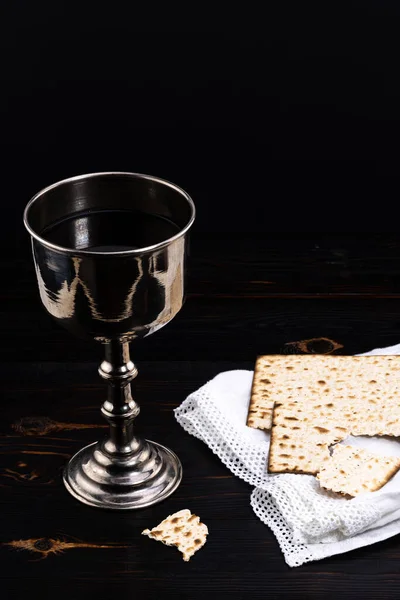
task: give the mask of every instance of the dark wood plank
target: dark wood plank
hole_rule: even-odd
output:
[[[252,360],[257,354],[291,352],[304,340],[327,338],[332,342],[310,344],[309,351],[319,352],[333,350],[346,354],[360,353],[375,347],[396,344],[400,338],[400,300],[395,298],[362,299],[354,298],[303,298],[299,299],[253,298],[227,298],[188,298],[180,314],[156,335],[151,336],[132,345],[132,357],[137,361],[172,359],[179,360],[203,360],[207,358],[217,360]],[[102,347],[98,344],[76,339],[52,321],[37,301],[26,304],[26,309],[20,312],[10,311],[1,313],[3,345],[0,349],[0,356],[3,361],[55,360],[68,362],[102,360]],[[24,329],[30,332],[23,337],[23,347],[15,344],[16,333]]]
[[[267,232],[262,234],[224,233],[217,234],[197,232],[195,225],[191,241],[189,278],[189,297],[215,298],[220,297],[229,299],[242,297],[259,298],[284,297],[328,297],[332,295],[343,297],[372,297],[391,296],[400,297],[400,239],[398,233],[386,234],[373,233],[369,234],[355,233],[334,234],[330,233],[275,233]],[[12,262],[0,257],[0,267],[4,281],[14,281],[12,286],[4,286],[0,298],[0,309],[11,301],[21,310],[26,307],[26,297],[38,298],[27,233]]]
[[[400,265],[400,248],[395,235],[374,234],[368,237],[313,234],[242,238],[233,234],[229,237],[208,235],[192,245],[190,292],[181,314],[163,330],[131,347],[140,372],[132,387],[142,409],[137,421],[137,431],[172,447],[182,459],[185,476],[179,490],[163,504],[136,513],[118,514],[88,508],[71,499],[62,486],[61,474],[68,457],[84,445],[104,435],[105,429],[99,409],[106,390],[96,371],[102,357],[101,346],[75,339],[51,321],[40,305],[29,255],[0,265],[8,285],[0,298],[2,335],[0,375],[2,399],[0,425],[0,527],[1,591],[7,599],[43,591],[64,598],[109,598],[122,593],[144,598],[173,597],[203,600],[205,595],[216,595],[220,598],[335,598],[357,598],[361,589],[365,598],[399,598],[400,580],[397,567],[400,555],[397,537],[367,548],[294,569],[287,568],[273,534],[254,516],[249,503],[251,488],[231,474],[202,442],[184,433],[174,419],[172,411],[187,395],[221,371],[238,368],[251,369],[257,354],[298,352],[351,354],[400,342],[400,308],[397,281]],[[209,543],[188,565],[173,550],[141,537],[141,530],[184,506],[198,512],[211,529]]]
[[[364,351],[376,345],[378,335],[384,345],[394,344],[400,338],[400,240],[397,234],[269,234],[265,236],[216,235],[210,234],[193,237],[187,302],[178,317],[155,336],[141,342],[133,349],[138,360],[162,360],[169,356],[184,360],[190,347],[190,359],[219,358],[248,360],[257,353],[289,351],[291,342],[327,336],[343,348],[338,351],[352,353]],[[75,340],[50,319],[41,306],[29,248],[26,253],[10,262],[4,259],[0,261],[1,280],[13,285],[4,285],[0,295],[0,315],[3,343],[0,349],[0,359],[7,361],[20,360],[21,350],[14,341],[19,332],[25,329],[30,333],[24,336],[23,360],[28,361],[34,356],[40,360],[70,360],[75,361],[101,359],[101,349],[89,342]]]
[[[173,447],[182,458],[185,475],[182,485],[172,497],[160,505],[134,513],[122,514],[92,509],[79,504],[66,493],[61,482],[61,471],[69,455],[104,432],[98,407],[105,387],[97,379],[94,364],[32,363],[24,366],[24,376],[17,380],[20,366],[10,365],[0,371],[8,404],[2,411],[0,443],[0,524],[1,538],[0,553],[4,575],[2,585],[9,594],[27,592],[43,585],[63,596],[108,598],[112,592],[129,591],[147,598],[177,594],[184,598],[199,599],[216,591],[223,598],[264,597],[267,589],[270,597],[322,598],[332,591],[347,598],[357,597],[361,576],[371,599],[381,586],[385,585],[385,598],[395,598],[400,580],[397,565],[399,558],[398,540],[394,538],[378,545],[296,569],[289,569],[285,564],[272,534],[253,514],[249,504],[250,486],[233,476],[201,442],[183,432],[173,418],[172,410],[189,392],[221,370],[252,367],[250,362],[144,362],[135,392],[142,405],[142,412],[138,420],[140,430]],[[210,528],[210,541],[189,565],[184,564],[174,551],[139,535],[142,529],[184,506],[198,512]],[[43,427],[50,420],[60,428],[46,432]],[[378,560],[385,565],[384,570],[377,570]]]

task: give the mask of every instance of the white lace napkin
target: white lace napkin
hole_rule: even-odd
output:
[[[193,393],[175,411],[176,419],[186,431],[205,442],[209,447],[233,473],[255,487],[251,495],[251,504],[256,515],[273,530],[289,567],[298,566],[304,563],[345,552],[383,540],[400,532],[400,472],[380,490],[350,500],[340,498],[322,490],[313,476],[289,474],[274,475],[265,472],[269,445],[269,433],[249,428],[245,426],[253,372],[242,370],[223,372]],[[400,443],[395,440],[349,436],[344,442],[370,449],[379,454],[400,456]],[[383,349],[377,349],[366,354],[400,354],[400,344]]]

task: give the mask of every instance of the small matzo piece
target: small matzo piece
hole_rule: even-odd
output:
[[[248,426],[261,429],[270,429],[274,402],[280,403],[300,401],[309,402],[311,406],[317,399],[334,401],[350,408],[350,430],[355,435],[383,435],[400,436],[400,356],[360,356],[300,355],[266,355],[257,358],[254,375],[247,421]]]
[[[369,452],[367,450],[346,445],[338,445],[333,448],[332,456],[322,465],[320,472],[317,476],[321,486],[325,489],[354,497],[362,493],[376,491],[386,484],[400,468],[400,458],[380,456]]]
[[[317,474],[324,463],[330,458],[329,446],[342,440],[349,434],[346,424],[346,412],[341,405],[337,406],[331,401],[318,399],[313,402],[289,401],[285,403],[276,403],[274,409],[269,454],[268,469],[269,473],[292,473]]]
[[[184,509],[169,516],[153,529],[145,529],[142,534],[171,546],[176,546],[183,555],[183,560],[187,561],[205,544],[208,533],[208,529],[206,525],[200,522],[200,518],[192,513],[189,509]]]

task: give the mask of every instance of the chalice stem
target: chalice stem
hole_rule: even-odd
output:
[[[104,445],[105,451],[112,455],[127,455],[137,451],[140,445],[133,432],[133,421],[138,414],[140,410],[131,393],[131,382],[137,375],[137,370],[130,358],[129,343],[116,340],[111,340],[105,344],[105,359],[99,367],[99,374],[108,382],[108,396],[102,407],[102,413],[110,425],[110,434]]]
[[[139,407],[132,397],[131,390],[131,381],[137,376],[137,370],[130,358],[128,341],[110,340],[105,345],[105,358],[99,368],[99,375],[108,382],[108,396],[103,405],[101,410],[110,426],[110,432],[106,439],[87,446],[72,457],[64,472],[64,482],[70,493],[82,502],[94,506],[113,509],[127,509],[148,506],[160,501],[170,495],[180,483],[182,476],[182,469],[179,459],[172,451],[159,444],[135,436],[133,422],[139,411]]]

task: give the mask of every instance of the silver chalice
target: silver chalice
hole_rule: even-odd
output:
[[[152,334],[170,321],[180,310],[184,296],[186,250],[189,230],[195,218],[195,207],[189,195],[174,184],[152,176],[121,172],[106,172],[83,175],[58,182],[42,190],[31,199],[24,212],[24,224],[31,236],[34,261],[41,300],[49,314],[74,334],[96,340],[104,344],[105,358],[99,368],[99,375],[108,382],[108,394],[101,411],[111,427],[107,437],[84,448],[71,458],[64,471],[64,482],[71,495],[89,505],[112,509],[133,509],[148,506],[163,500],[175,490],[181,481],[182,471],[180,461],[172,451],[162,445],[134,436],[133,422],[140,410],[131,393],[131,382],[138,372],[130,357],[129,344],[132,340]]]

